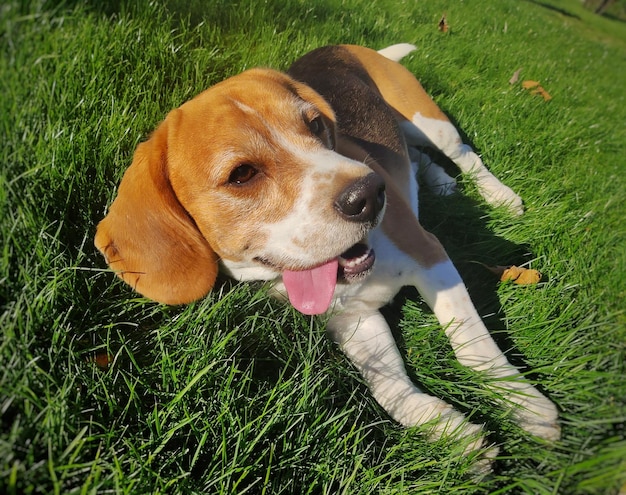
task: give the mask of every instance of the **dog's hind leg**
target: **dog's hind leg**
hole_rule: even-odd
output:
[[[467,145],[463,143],[458,131],[430,97],[416,78],[405,67],[395,62],[414,49],[412,45],[400,44],[382,50],[378,53],[361,47],[351,47],[350,51],[361,60],[385,101],[397,112],[397,117],[409,146],[430,147],[439,150],[454,162],[464,174],[469,174],[473,176],[481,194],[487,202],[495,206],[506,205],[516,214],[521,214],[523,210],[521,198],[508,187],[504,185],[487,169],[479,156]]]
[[[458,166],[462,173],[469,175],[474,179],[480,193],[487,202],[494,206],[507,206],[514,214],[523,214],[522,199],[508,187],[503,184],[487,169],[482,160],[469,145],[464,144],[456,128],[452,125],[444,114],[440,112],[437,118],[427,117],[418,112],[409,119],[400,123],[408,145],[413,146],[431,147],[440,151],[444,154]]]
[[[419,177],[434,194],[445,196],[455,193],[457,190],[457,184],[455,179],[447,174],[443,167],[437,164],[425,153],[412,146],[408,146],[408,151],[412,167],[415,175]]]

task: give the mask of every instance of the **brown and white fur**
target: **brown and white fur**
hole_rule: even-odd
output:
[[[443,327],[459,362],[490,377],[489,386],[498,390],[504,407],[511,408],[517,424],[531,434],[549,440],[558,440],[557,409],[510,364],[495,344],[472,303],[461,278],[438,240],[421,226],[417,214],[417,167],[427,165],[422,173],[426,183],[443,194],[454,190],[454,180],[420,153],[416,147],[435,147],[474,178],[486,201],[522,212],[521,199],[493,176],[411,74],[396,61],[415,48],[403,43],[377,52],[363,47],[343,45],[317,49],[296,61],[286,73],[255,68],[217,84],[170,113],[147,141],[139,145],[106,218],[99,224],[95,242],[113,270],[142,295],[167,304],[182,304],[202,297],[213,287],[218,269],[239,280],[272,281],[276,292],[285,295],[297,309],[307,314],[328,313],[328,332],[363,375],[374,397],[395,420],[406,426],[429,424],[431,436],[468,437],[468,451],[482,447],[481,429],[444,401],[422,392],[409,378],[391,332],[379,310],[404,286],[416,287]]]

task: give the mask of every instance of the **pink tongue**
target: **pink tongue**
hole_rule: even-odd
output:
[[[283,272],[283,281],[287,291],[291,304],[300,312],[307,315],[314,315],[323,313],[329,308],[334,292],[337,280],[338,260],[334,259],[322,265],[309,270],[297,271],[287,271]]]

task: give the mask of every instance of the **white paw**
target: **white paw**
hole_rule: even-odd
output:
[[[560,427],[556,421],[552,422],[519,421],[518,423],[520,427],[535,437],[542,439],[551,443],[553,443],[559,440],[561,436],[561,431]]]
[[[428,432],[430,440],[444,439],[452,441],[461,447],[463,456],[476,456],[473,460],[472,471],[475,476],[482,476],[491,472],[493,461],[500,451],[495,445],[487,445],[482,426],[470,422],[460,413],[447,404],[441,408],[441,413],[436,422]]]
[[[558,423],[558,411],[554,403],[539,392],[535,387],[524,381],[512,381],[508,382],[502,382],[502,385],[510,390],[504,404],[508,407],[512,408],[513,417],[518,426],[534,436],[550,442],[554,442],[560,439],[560,427]]]
[[[561,435],[561,430],[558,421],[558,412],[556,406],[548,399],[535,390],[536,394],[525,398],[519,405],[515,413],[515,418],[519,426],[530,434],[534,436],[550,442],[555,442],[559,440]]]
[[[471,472],[475,481],[479,482],[483,477],[492,473],[493,471],[493,463],[499,452],[499,448],[493,444],[488,446],[481,452],[480,456],[476,459],[471,467]]]
[[[493,206],[497,207],[504,206],[514,214],[518,216],[524,213],[523,201],[513,190],[501,183],[493,176],[479,177],[476,182],[479,190],[486,202]]]

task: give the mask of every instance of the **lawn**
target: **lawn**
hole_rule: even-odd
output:
[[[168,493],[365,494],[377,493],[614,494],[626,489],[626,313],[626,27],[623,1],[602,17],[584,9],[578,0],[426,2],[343,0],[114,2],[9,0],[0,4],[0,329],[0,494]],[[479,481],[472,476],[471,463],[452,442],[428,443],[417,429],[402,429],[373,401],[358,374],[325,335],[323,318],[308,318],[269,298],[264,287],[223,281],[206,299],[181,308],[158,305],[138,296],[115,278],[93,246],[94,227],[104,215],[133,152],[168,111],[222,79],[258,65],[284,69],[300,55],[317,46],[341,41],[379,48],[406,41],[419,48],[403,61],[462,131],[494,173],[523,197],[527,213],[518,218],[483,204],[470,180],[462,180],[462,193],[445,199],[423,193],[420,208],[424,224],[441,238],[466,281],[480,314],[510,357],[559,406],[563,438],[552,447],[531,439],[515,426],[476,377],[458,365],[432,314],[415,293],[406,291],[387,310],[414,380],[484,424],[501,450],[491,475]],[[481,265],[526,264],[544,273],[541,283],[529,287],[500,282]],[[522,81],[535,80],[551,95],[550,101],[522,87]],[[448,31],[437,29],[444,12]],[[519,68],[519,82],[508,83]]]

